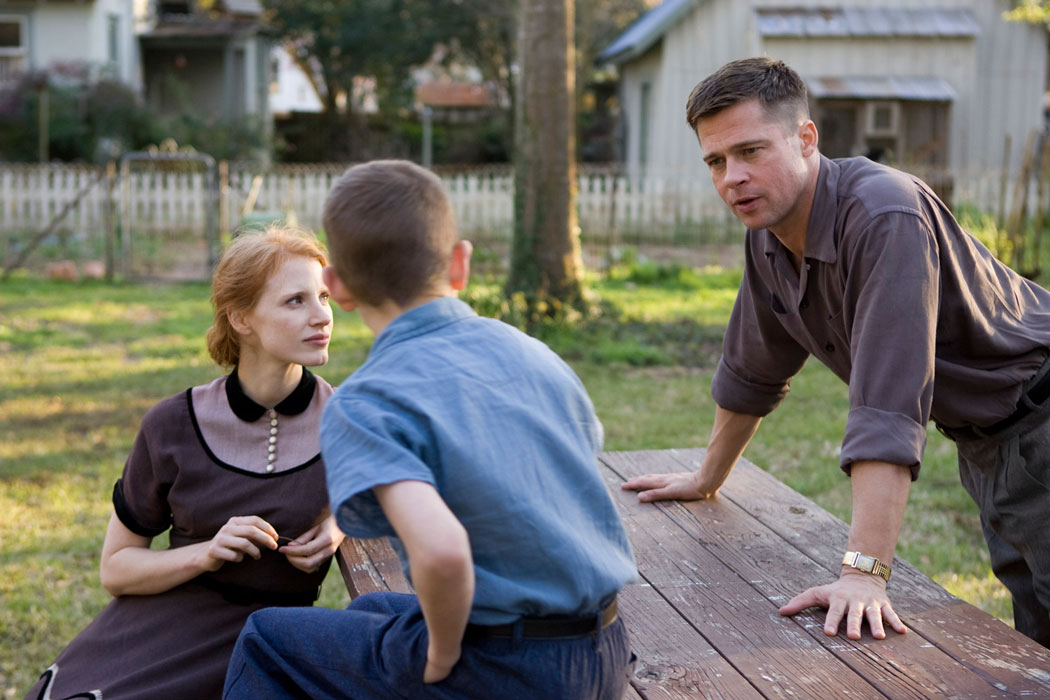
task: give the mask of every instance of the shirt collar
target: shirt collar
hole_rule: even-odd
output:
[[[837,194],[840,166],[832,160],[821,154],[818,178],[806,233],[804,258],[813,259],[826,263],[834,263],[837,259],[837,249],[834,233],[837,216]],[[784,247],[772,232],[764,229],[765,239],[764,252],[767,257],[771,257]]]
[[[431,331],[442,326],[477,315],[469,305],[455,297],[442,297],[404,312],[387,325],[375,340],[371,352],[375,353],[393,344]]]
[[[832,160],[821,154],[819,175],[806,234],[805,257],[815,259],[825,263],[834,263],[837,259],[837,250],[834,232],[837,219],[837,210],[838,200],[837,196],[840,166]]]
[[[226,395],[231,408],[236,416],[244,422],[253,422],[257,420],[268,410],[246,395],[240,382],[235,368],[227,378],[225,385]],[[311,402],[315,391],[316,377],[304,366],[300,382],[292,392],[273,408],[276,412],[288,416],[297,415],[305,411]]]

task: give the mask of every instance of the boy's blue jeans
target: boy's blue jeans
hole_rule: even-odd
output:
[[[464,640],[462,656],[449,677],[434,685],[422,683],[427,647],[427,632],[416,596],[391,593],[375,593],[358,597],[344,611],[321,608],[270,608],[251,614],[238,640],[229,667],[223,699],[263,700],[270,698],[385,700],[398,697],[408,700],[477,698],[575,700],[620,700],[635,666],[626,629],[621,619],[591,635],[569,639],[519,639],[469,636]]]

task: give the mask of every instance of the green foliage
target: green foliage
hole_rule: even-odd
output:
[[[87,86],[59,83],[47,74],[30,74],[5,89],[0,107],[0,157],[13,162],[34,162],[38,160],[41,98],[45,90],[47,95],[48,154],[50,159],[68,161],[103,161],[112,148],[139,148],[160,138],[157,122],[139,103],[129,88],[118,83],[104,81]]]
[[[962,228],[980,241],[999,260],[1009,264],[1013,257],[1014,251],[1014,246],[1006,231],[998,227],[995,217],[980,210],[976,206],[963,204],[955,210],[955,216]]]
[[[185,110],[164,121],[166,133],[181,147],[191,147],[198,152],[210,155],[217,160],[243,160],[254,159],[268,147],[262,122],[256,117],[247,117],[231,120],[206,119],[191,110]]]
[[[436,45],[468,32],[473,18],[464,9],[464,3],[451,0],[353,0],[337,3],[325,0],[266,0],[270,23],[284,39],[295,43],[298,61],[319,66],[323,81],[326,103],[334,108],[336,93],[354,94],[354,78],[358,76],[375,76],[380,93],[394,98],[393,103],[381,101],[380,108],[391,113],[404,104],[404,87],[408,82],[410,68],[424,63],[431,55]]]
[[[257,118],[250,117],[234,120],[210,120],[200,117],[183,86],[168,84],[175,95],[182,94],[177,112],[163,117],[146,107],[129,87],[113,81],[91,83],[59,80],[54,76],[42,73],[27,76],[4,92],[0,108],[0,159],[16,162],[34,162],[38,160],[39,116],[41,90],[47,90],[49,159],[74,162],[102,162],[118,158],[123,152],[146,149],[170,138],[183,147],[190,147],[221,160],[244,159],[256,156],[266,145],[263,126]]]
[[[1014,3],[1015,7],[1011,10],[1003,13],[1004,20],[1012,21],[1019,21],[1034,24],[1050,24],[1050,3],[1043,0],[1020,0]]]

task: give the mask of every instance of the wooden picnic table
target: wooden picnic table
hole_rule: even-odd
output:
[[[746,460],[741,460],[716,499],[703,502],[643,504],[619,486],[629,477],[655,472],[694,470],[699,464],[703,449],[602,453],[599,467],[622,517],[634,549],[640,577],[620,595],[620,610],[630,631],[638,663],[628,699],[714,698],[737,699],[780,698],[891,698],[1050,698],[1050,652],[991,616],[953,596],[899,557],[895,560],[889,589],[894,606],[911,632],[902,636],[888,630],[885,640],[872,639],[866,625],[860,641],[823,634],[823,610],[813,609],[789,618],[778,614],[778,608],[798,591],[834,580],[847,540],[849,526]],[[346,540],[339,561],[351,596],[374,591],[410,591],[395,555],[385,540]]]

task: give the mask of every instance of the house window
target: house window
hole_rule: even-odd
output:
[[[119,71],[120,57],[120,16],[115,14],[109,14],[107,18],[107,41],[108,53],[107,57],[108,61],[115,71]]]
[[[0,15],[0,83],[7,82],[14,79],[24,71],[27,50],[26,31],[26,20],[24,16],[10,15]]]
[[[644,167],[648,163],[649,155],[650,102],[651,100],[651,84],[648,82],[642,82],[641,87],[639,121],[639,149],[638,153],[639,165]]]

